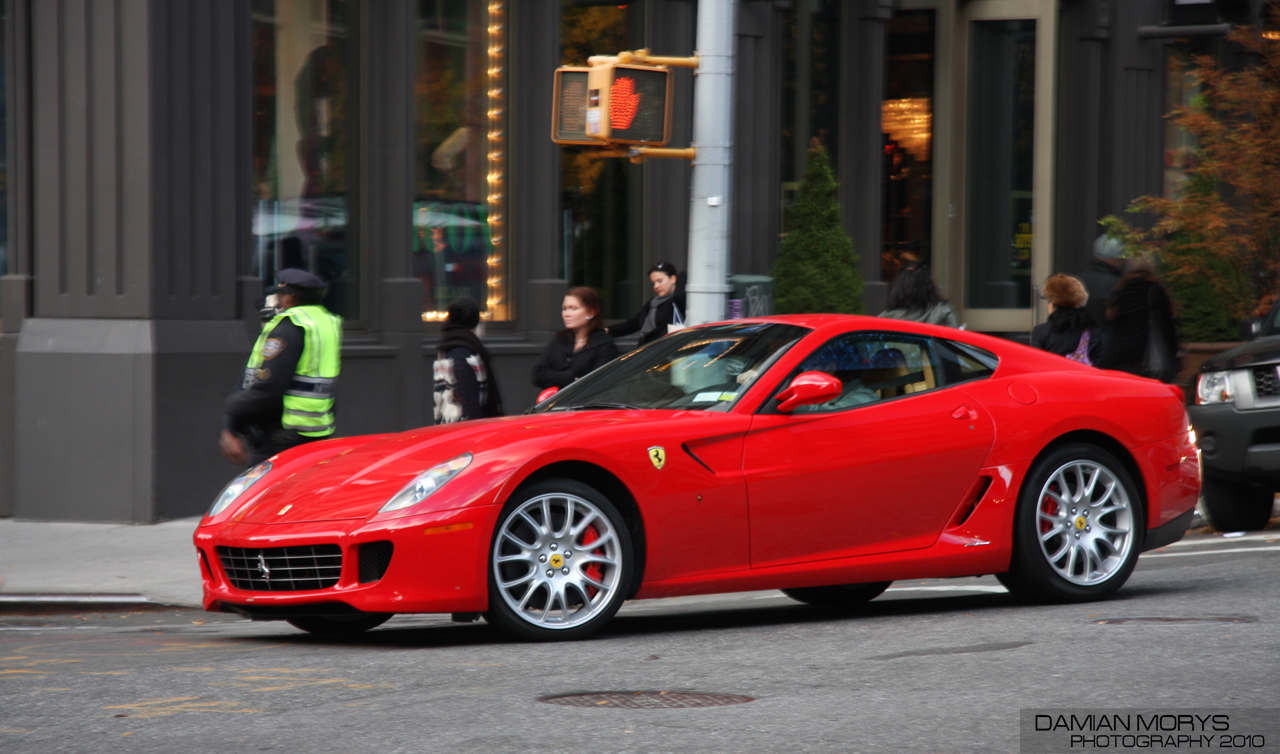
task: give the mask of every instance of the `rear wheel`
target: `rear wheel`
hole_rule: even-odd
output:
[[[370,613],[366,614],[347,616],[319,617],[317,616],[288,619],[288,623],[299,629],[313,634],[334,636],[357,634],[377,627],[392,617],[392,613]]]
[[[1268,488],[1256,488],[1245,482],[1232,482],[1206,476],[1201,483],[1206,512],[1212,524],[1220,531],[1227,532],[1264,529],[1270,519],[1274,502],[1274,493]]]
[[[806,604],[828,608],[849,609],[866,603],[883,593],[893,582],[875,582],[869,583],[783,589],[781,591],[790,598]]]
[[[1074,443],[1062,446],[1034,464],[1023,485],[1015,517],[1013,552],[1010,572],[997,576],[1012,593],[1030,601],[1051,603],[1085,601],[1105,598],[1120,588],[1131,574],[1140,550],[1143,520],[1137,490],[1124,467],[1111,453],[1090,444]]]
[[[632,578],[633,558],[629,529],[614,505],[596,489],[574,480],[554,479],[533,484],[509,501],[499,517],[489,557],[489,609],[485,619],[501,629],[522,638],[543,641],[583,638],[599,629],[613,617],[624,600]]]

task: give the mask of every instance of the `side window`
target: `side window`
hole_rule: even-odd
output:
[[[994,354],[973,346],[952,341],[939,339],[935,341],[944,377],[944,384],[949,385],[990,377],[998,364],[998,359]]]
[[[794,374],[809,371],[823,372],[840,379],[844,387],[841,396],[825,404],[798,407],[794,413],[819,413],[839,411],[932,389],[939,385],[937,366],[929,338],[915,337],[899,333],[860,332],[838,336],[820,347],[803,362]]]

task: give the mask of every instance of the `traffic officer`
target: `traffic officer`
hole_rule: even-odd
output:
[[[335,432],[335,396],[339,372],[342,320],[321,305],[326,282],[306,270],[289,268],[277,272],[278,285],[274,291],[276,314],[263,328],[245,368],[241,389],[227,398],[224,404],[224,421],[220,439],[221,454],[234,464],[255,465],[282,451],[306,442],[327,438]]]

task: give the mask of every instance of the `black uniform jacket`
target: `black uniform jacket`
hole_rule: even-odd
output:
[[[644,345],[668,334],[668,326],[674,323],[675,319],[674,315],[677,308],[683,319],[687,314],[685,307],[685,297],[682,289],[677,289],[676,295],[671,299],[659,305],[656,314],[656,330],[641,336],[637,345]],[[650,301],[629,319],[623,322],[608,327],[609,334],[614,337],[622,337],[640,330],[643,326],[653,301]]]
[[[533,370],[533,384],[540,389],[551,387],[564,387],[617,357],[618,350],[609,334],[601,330],[594,330],[589,336],[587,344],[578,352],[574,352],[574,338],[571,332],[558,333],[549,343]]]

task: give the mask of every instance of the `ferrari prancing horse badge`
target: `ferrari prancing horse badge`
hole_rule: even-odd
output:
[[[663,447],[657,446],[648,448],[648,454],[651,461],[656,469],[661,470],[665,463],[665,451]]]

